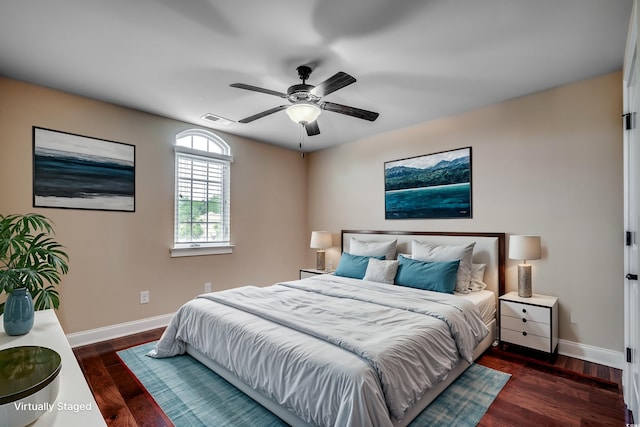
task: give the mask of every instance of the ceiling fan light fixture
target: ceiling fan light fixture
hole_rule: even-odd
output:
[[[304,102],[300,102],[287,107],[286,112],[293,122],[300,124],[306,124],[314,122],[318,117],[322,111],[318,105]]]

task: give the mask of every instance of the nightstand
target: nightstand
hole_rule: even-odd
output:
[[[305,268],[299,270],[299,275],[300,279],[311,277],[315,275],[326,274],[330,274],[333,272],[329,270],[320,270],[312,268]]]
[[[499,297],[500,335],[500,343],[509,343],[552,354],[557,351],[558,337],[558,299],[555,297],[536,294],[529,298],[518,297],[517,292],[511,292]]]

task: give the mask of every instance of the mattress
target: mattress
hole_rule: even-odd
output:
[[[473,292],[466,294],[462,294],[456,293],[456,295],[474,303],[478,308],[485,324],[489,324],[495,318],[496,312],[496,297],[493,292],[486,290],[480,290],[482,291]]]

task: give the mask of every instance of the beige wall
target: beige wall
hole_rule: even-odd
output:
[[[309,229],[326,229],[334,232],[334,243],[339,244],[339,230],[347,228],[354,229],[465,231],[497,231],[512,234],[540,234],[543,242],[543,260],[532,261],[534,292],[558,296],[560,303],[560,339],[617,351],[623,348],[623,166],[621,115],[622,111],[622,75],[617,72],[611,74],[519,98],[456,116],[385,134],[315,153],[310,156],[308,176],[309,194]],[[384,220],[383,163],[388,161],[468,146],[472,147],[473,220]],[[507,290],[517,290],[516,261],[507,260]],[[339,254],[337,248],[329,251],[327,256],[337,265]],[[309,254],[307,263],[313,266],[313,255]],[[576,324],[569,322],[572,311]]]
[[[230,255],[170,258],[169,254],[173,233],[173,141],[177,133],[193,125],[0,77],[0,214],[34,212],[48,216],[55,222],[58,241],[67,247],[70,258],[70,271],[61,285],[61,304],[58,314],[66,333],[70,333],[174,312],[180,305],[203,291],[204,282],[212,282],[214,290],[245,284],[269,284],[279,280],[297,278],[298,270],[308,255],[308,236],[306,230],[306,162],[295,152],[218,132],[230,145],[235,159],[231,172],[231,234],[235,252]],[[136,145],[136,213],[32,208],[32,129],[33,125],[47,128]],[[138,304],[141,290],[150,290],[150,304]]]

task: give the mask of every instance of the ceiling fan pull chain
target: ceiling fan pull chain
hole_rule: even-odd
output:
[[[305,158],[305,154],[303,148],[303,142],[304,134],[303,130],[304,128],[304,124],[300,124],[299,132],[300,140],[299,146],[300,150],[301,158]]]

